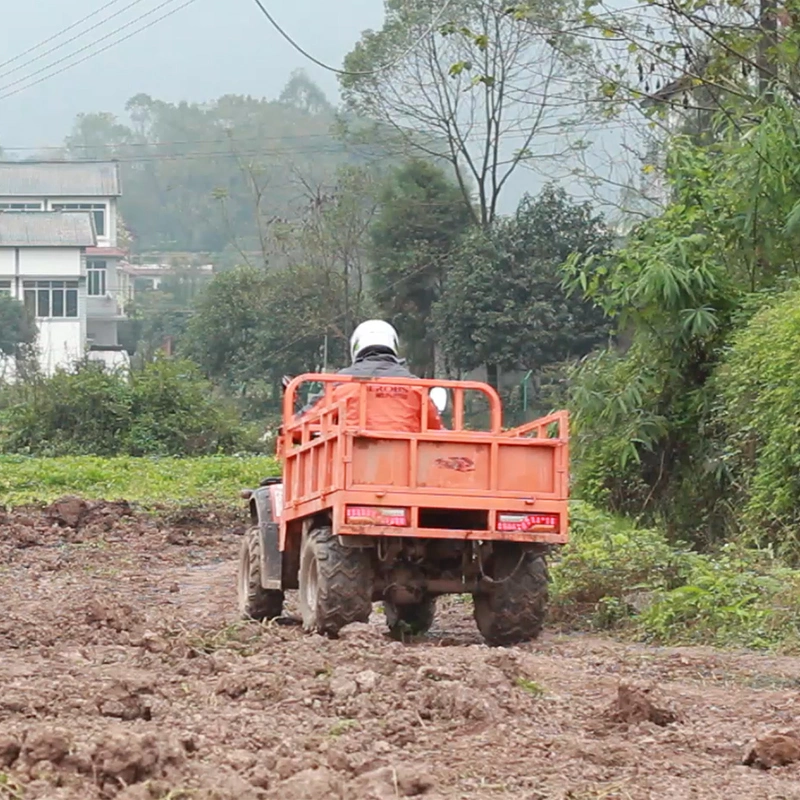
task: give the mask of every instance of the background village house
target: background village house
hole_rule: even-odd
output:
[[[121,193],[118,164],[111,162],[31,162],[0,162],[0,290],[23,302],[37,322],[40,366],[46,375],[85,356],[116,366],[129,363],[127,353],[119,344],[118,323],[123,320],[127,277],[119,267],[127,253],[117,246],[117,201]]]

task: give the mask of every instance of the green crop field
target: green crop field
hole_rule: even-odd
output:
[[[46,503],[66,494],[74,494],[89,500],[112,500],[123,499],[146,508],[158,505],[200,505],[239,504],[239,489],[254,486],[264,477],[281,474],[278,462],[272,457],[217,456],[181,459],[177,458],[143,458],[127,457],[101,458],[88,456],[53,458],[37,458],[17,456],[0,456],[0,506],[10,507],[33,503]]]

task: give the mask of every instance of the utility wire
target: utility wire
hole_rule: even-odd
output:
[[[122,1],[120,0],[112,0],[91,13],[33,46],[22,52],[12,58],[0,63],[0,70],[26,56],[90,19],[105,10]]]
[[[197,0],[186,0],[186,2],[126,35],[111,42],[107,45],[60,69],[45,75],[37,80],[19,87],[11,91],[0,94],[0,100],[10,97],[39,84],[97,56],[117,45],[152,27],[161,21],[177,13]],[[91,48],[95,43],[88,45],[32,74],[0,88],[0,92],[21,83],[45,71],[51,67],[68,60],[74,56]],[[101,41],[163,8],[177,0],[166,0],[150,11],[98,40]]]
[[[107,22],[142,2],[144,0],[134,0],[132,2],[86,29],[76,34],[70,38],[13,68],[0,73],[0,78],[3,78],[21,70],[26,67],[59,50],[71,43],[83,37],[92,31],[102,26]],[[23,81],[29,79],[23,77]],[[52,64],[45,68],[49,68]]]
[[[318,59],[305,49],[282,27],[268,10],[261,0],[253,0],[263,14],[279,34],[299,53],[316,65],[330,72],[341,75],[359,77],[375,75],[390,69],[399,63],[411,53],[432,33],[452,4],[454,0],[446,0],[441,8],[434,17],[427,30],[407,48],[391,61],[373,70],[361,71],[353,71],[343,70],[329,65]]]
[[[98,149],[121,150],[150,147],[154,148],[173,147],[188,145],[234,145],[249,142],[269,142],[290,143],[294,141],[332,140],[336,137],[330,133],[309,133],[305,134],[289,134],[282,136],[264,136],[256,135],[232,138],[168,140],[164,141],[105,142],[97,144],[79,144],[38,146],[1,146],[4,152],[26,152],[43,153],[48,151],[59,152],[67,150],[91,150]],[[343,141],[341,147],[360,147],[383,146],[381,143],[367,140],[359,141]],[[502,139],[527,139],[528,133],[524,131],[509,131],[501,132]],[[627,127],[626,121],[614,120],[603,124],[603,132]],[[465,140],[481,142],[486,140],[486,134],[479,132],[474,132],[463,137]],[[166,158],[179,158],[186,154],[153,153],[148,155],[162,156]],[[125,156],[118,158],[112,154],[108,156],[108,160],[124,160]],[[135,161],[137,157],[133,156],[129,159]],[[98,160],[96,159],[74,159],[78,160]],[[196,151],[198,155],[202,155],[201,151]],[[412,135],[416,131],[408,131]]]

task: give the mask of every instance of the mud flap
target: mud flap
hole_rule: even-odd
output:
[[[279,479],[270,478],[263,481],[261,486],[253,493],[252,502],[257,520],[260,534],[260,566],[261,584],[264,589],[271,590],[282,590],[282,573],[283,555],[279,549],[279,524],[278,520],[282,506],[282,486]]]
[[[261,583],[263,588],[278,590],[282,589],[282,555],[279,549],[279,526],[275,523],[262,521],[259,525],[261,540]]]

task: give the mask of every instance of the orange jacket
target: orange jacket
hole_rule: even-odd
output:
[[[424,393],[422,389],[410,386],[371,384],[366,387],[366,430],[377,431],[419,432],[422,428],[422,410]],[[348,426],[355,427],[359,425],[360,417],[358,400],[361,388],[358,382],[338,384],[332,391],[332,403],[346,400],[346,421]],[[429,398],[427,406],[427,429],[432,430],[440,430],[444,427],[436,408]]]

